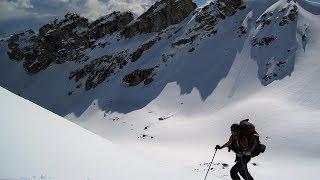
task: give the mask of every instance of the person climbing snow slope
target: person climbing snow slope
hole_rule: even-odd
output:
[[[249,119],[245,119],[238,124],[232,124],[231,129],[231,135],[228,141],[222,146],[216,145],[215,149],[222,149],[228,147],[230,152],[232,149],[236,154],[236,161],[235,159],[236,164],[231,168],[230,173],[232,180],[240,180],[238,173],[246,180],[254,180],[248,170],[247,164],[250,162],[251,158],[257,156],[265,151],[266,146],[260,143],[259,136],[255,129],[254,125],[249,122]]]

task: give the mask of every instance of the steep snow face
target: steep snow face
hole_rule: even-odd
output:
[[[178,162],[199,177],[203,175],[215,144],[220,144],[228,138],[230,125],[242,118],[251,118],[261,135],[262,140],[267,146],[266,153],[252,160],[256,165],[250,164],[249,168],[256,179],[316,179],[319,166],[319,125],[318,121],[320,102],[318,93],[320,89],[319,77],[320,69],[318,60],[320,47],[320,16],[312,10],[313,4],[282,0],[280,1],[252,1],[231,5],[226,1],[214,1],[203,8],[197,9],[181,22],[158,32],[137,35],[127,39],[121,37],[121,31],[103,37],[94,42],[93,48],[86,49],[84,58],[76,62],[68,61],[62,64],[54,64],[36,74],[30,76],[25,73],[22,62],[9,61],[6,53],[8,49],[5,43],[1,46],[0,77],[0,85],[10,90],[106,138],[118,143],[132,145],[154,153],[157,157],[168,158],[170,162]],[[233,154],[219,150],[210,179],[229,179],[228,172],[234,160]],[[228,163],[227,167],[221,163]]]
[[[0,137],[1,144],[0,153],[1,162],[0,175],[0,179],[57,179],[61,180],[74,179],[95,179],[99,180],[106,179],[132,180],[145,179],[184,179],[189,178],[193,175],[182,168],[174,167],[174,165],[164,161],[160,162],[153,157],[147,154],[143,154],[132,147],[128,150],[96,135],[32,103],[17,96],[0,87],[1,126]],[[20,109],[18,113],[14,108]]]
[[[300,38],[306,35],[307,27],[297,27],[298,10],[298,6],[294,2],[286,3],[280,1],[275,4],[266,10],[256,21],[257,25],[252,42],[254,48],[252,51],[252,55],[257,61],[259,68],[259,75],[262,79],[262,84],[267,84],[277,79],[281,79],[285,76],[290,75],[293,70],[295,59],[296,51],[298,47],[298,43],[299,39],[296,37],[298,33],[297,31],[303,31]]]

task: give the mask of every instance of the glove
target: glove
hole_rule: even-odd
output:
[[[223,148],[219,145],[216,145],[215,149],[221,149]]]

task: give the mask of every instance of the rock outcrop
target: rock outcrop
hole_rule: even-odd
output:
[[[187,36],[183,38],[176,40],[173,44],[172,42],[172,47],[176,47],[183,46],[189,44],[191,44],[198,39],[201,39],[205,37],[210,37],[215,35],[218,31],[217,27],[216,26],[219,22],[224,20],[228,17],[232,16],[238,11],[245,9],[246,7],[245,3],[241,0],[218,0],[210,3],[204,7],[198,12],[197,12],[195,16],[195,20],[196,22],[192,28],[188,29]]]
[[[192,0],[162,0],[162,1],[155,3],[151,8],[141,15],[138,19],[133,22],[122,31],[120,34],[126,38],[130,38],[137,34],[142,34],[154,32],[158,32],[166,28],[171,25],[176,24],[182,21],[197,7],[195,3],[192,2]]]
[[[77,61],[84,57],[85,53],[85,50],[92,47],[96,40],[104,36],[121,30],[129,23],[133,20],[133,14],[129,12],[122,13],[118,12],[114,12],[95,21],[90,24],[88,19],[79,16],[79,15],[67,13],[64,18],[55,20],[50,23],[43,26],[39,29],[39,34],[35,34],[32,30],[17,34],[15,34],[7,41],[9,49],[8,55],[11,59],[18,60],[24,60],[24,67],[29,73],[33,74],[45,69],[53,63],[60,64],[69,61]]]
[[[244,9],[246,6],[243,5],[243,0],[218,0],[219,4],[219,8],[223,13],[226,16],[231,16],[235,14],[238,8],[239,9],[241,10]]]
[[[31,49],[31,44],[32,44],[36,41],[37,37],[32,29],[29,29],[24,32],[13,34],[7,41],[8,47],[10,51],[7,52],[8,55],[10,59],[17,60],[21,60],[26,57],[28,56],[32,56],[33,54],[32,47]]]
[[[258,45],[260,47],[267,46],[277,39],[277,37],[273,36],[269,36],[271,37],[264,37],[260,39],[256,39],[255,36],[252,40],[252,44],[253,46],[257,46]]]
[[[37,36],[34,32],[30,30],[23,33],[13,35],[8,41],[8,46],[11,51],[7,53],[11,59],[18,60],[24,60],[24,67],[28,72],[33,74],[38,72],[48,67],[50,64],[55,63],[59,64],[68,61],[72,61],[80,59],[84,56],[84,50],[90,46],[90,41],[77,33],[77,30],[87,27],[89,23],[87,19],[74,14],[67,13],[63,19],[57,19],[52,22],[41,27]],[[19,44],[18,46],[15,44]]]
[[[75,78],[76,83],[77,82],[81,79],[87,76],[88,77],[85,82],[85,90],[89,90],[95,87],[104,81],[112,74],[123,68],[127,63],[126,59],[127,51],[123,51],[113,56],[111,55],[105,55],[101,57],[97,58],[93,60],[89,63],[78,69],[70,73],[69,79],[71,79]]]
[[[138,47],[138,49],[133,52],[130,56],[131,57],[131,61],[134,62],[138,60],[142,55],[144,52],[145,51],[146,51],[152,47],[156,42],[160,40],[159,36],[158,38],[156,38],[147,42],[148,43],[145,43]]]
[[[154,70],[154,68],[149,68],[151,69],[144,69],[142,70],[138,69],[127,75],[123,78],[123,82],[128,84],[130,86],[135,86],[139,84],[140,84],[143,80],[145,85],[149,84],[153,80],[152,77],[151,77]]]
[[[289,23],[289,19],[291,21],[296,21],[298,14],[298,7],[295,5],[291,5],[288,7],[286,7],[280,10],[280,12],[285,13],[283,12],[287,11],[285,15],[283,16],[281,21],[279,23],[280,26],[283,26]]]
[[[89,33],[94,39],[98,39],[108,34],[109,35],[113,33],[121,30],[134,19],[133,14],[130,12],[120,13],[122,12],[114,12],[106,16],[100,18],[95,21],[89,25]]]

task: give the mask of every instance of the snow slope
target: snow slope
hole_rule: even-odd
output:
[[[169,40],[165,39],[145,53],[136,64],[131,64],[127,69],[91,90],[74,89],[76,83],[68,79],[70,69],[78,68],[80,65],[69,62],[62,65],[54,65],[44,71],[32,76],[26,75],[21,63],[9,61],[5,55],[6,49],[2,45],[0,77],[0,84],[14,92],[55,112],[69,120],[103,137],[128,148],[134,147],[156,159],[172,164],[178,164],[183,170],[165,174],[176,175],[180,173],[187,175],[181,179],[198,179],[203,177],[215,145],[224,143],[228,138],[230,125],[244,118],[250,118],[260,132],[262,140],[267,146],[267,152],[251,161],[257,165],[250,164],[249,169],[255,178],[261,180],[285,180],[318,179],[318,172],[320,168],[319,118],[320,112],[320,84],[319,80],[320,72],[320,27],[319,8],[303,1],[296,3],[299,13],[297,21],[289,23],[287,27],[279,27],[278,24],[285,13],[280,13],[282,8],[293,8],[286,5],[286,0],[276,1],[251,1],[246,10],[240,12],[216,25],[219,30],[215,37],[199,39],[192,45],[188,44],[183,47],[171,49],[171,43],[182,38],[189,37],[184,33],[195,24],[193,15],[180,24],[185,27]],[[158,69],[155,81],[148,86],[126,87],[121,81],[123,76],[137,68],[148,68],[157,64],[162,53],[170,54],[171,51],[177,54]],[[230,179],[229,172],[234,160],[234,155],[225,151],[219,151],[208,179]],[[119,47],[134,47],[153,38],[156,34],[148,34],[135,37],[130,40],[124,40],[108,49],[96,49],[89,53],[92,59],[110,51],[117,51]],[[267,47],[252,47],[251,41],[254,36],[259,38],[275,34],[279,38]],[[270,24],[261,29],[261,23],[257,26],[256,21],[269,12],[273,12]],[[277,68],[277,61],[285,59],[289,63],[283,75]],[[281,75],[271,82],[263,83],[263,74],[274,75],[278,70]],[[243,25],[248,33],[240,38],[236,32],[239,25]],[[192,46],[197,49],[191,53],[187,52]],[[307,34],[307,41],[302,40],[302,34]],[[71,97],[67,95],[70,90],[75,90]],[[226,168],[220,163],[228,163]],[[117,41],[110,36],[108,40]]]
[[[121,180],[134,179],[186,179],[188,172],[183,172],[183,168],[177,168],[166,162],[160,162],[148,155],[142,154],[133,147],[129,149],[115,145],[111,142],[92,133],[32,103],[17,96],[0,87],[0,111],[1,117],[0,122],[1,126],[0,135],[0,157],[1,161],[0,174],[0,179],[57,179],[61,180],[80,179],[86,180],[91,179],[117,179]]]

